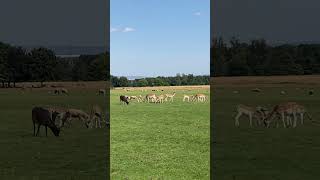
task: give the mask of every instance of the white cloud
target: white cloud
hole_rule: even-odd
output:
[[[117,28],[110,28],[110,32],[118,32],[120,30]]]
[[[124,27],[126,28],[110,28],[110,32],[124,32],[122,33],[137,31],[133,28],[129,27]]]
[[[197,16],[201,16],[201,12],[197,12],[193,13],[193,15]]]
[[[130,27],[126,27],[121,31],[124,32],[131,32],[135,31],[135,29]]]

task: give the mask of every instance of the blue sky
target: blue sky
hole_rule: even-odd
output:
[[[171,76],[180,73],[200,75],[209,74],[210,70],[210,0],[111,0],[110,44],[111,62],[111,74],[118,76]]]

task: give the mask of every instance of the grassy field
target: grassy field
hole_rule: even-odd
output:
[[[292,77],[268,77],[234,78],[213,78],[213,90],[212,113],[214,130],[212,139],[213,141],[213,172],[212,177],[216,179],[241,180],[284,180],[288,179],[293,180],[299,180],[303,179],[314,180],[320,177],[320,160],[319,156],[320,144],[320,126],[307,120],[303,126],[299,123],[297,128],[277,128],[273,127],[268,129],[261,127],[256,127],[250,128],[248,119],[244,117],[240,119],[240,128],[234,127],[235,106],[240,103],[253,106],[260,105],[266,106],[270,109],[275,105],[281,102],[291,101],[295,101],[305,106],[308,110],[314,120],[320,122],[320,113],[319,109],[320,101],[320,95],[317,90],[320,88],[320,76],[308,76],[302,77],[294,76]],[[254,88],[259,88],[263,91],[258,94],[250,91]],[[309,89],[314,89],[316,93],[312,96],[308,95]],[[280,91],[286,91],[286,95],[280,95]],[[238,94],[232,92],[239,91]]]
[[[42,179],[106,179],[106,175],[107,153],[106,128],[96,129],[88,129],[84,127],[82,123],[74,123],[72,127],[63,129],[59,137],[54,137],[52,133],[48,128],[48,137],[45,137],[45,130],[43,126],[40,130],[40,137],[33,137],[33,128],[31,116],[31,110],[33,106],[50,105],[82,109],[88,112],[90,104],[97,104],[106,109],[106,101],[104,97],[96,95],[97,89],[105,87],[105,82],[99,82],[96,87],[92,86],[68,88],[70,92],[70,96],[62,95],[55,95],[48,93],[49,89],[27,89],[23,95],[20,89],[0,89],[0,112],[1,116],[0,137],[0,142],[1,146],[0,153],[0,179]]]
[[[111,179],[123,179],[127,178],[131,180],[154,179],[175,179],[179,180],[184,179],[209,179],[210,135],[209,121],[210,117],[210,104],[208,101],[204,103],[196,102],[190,103],[182,102],[183,94],[190,94],[203,93],[209,95],[209,86],[195,88],[191,87],[167,87],[130,89],[130,91],[119,89],[111,91]],[[152,93],[151,89],[165,90],[153,93],[159,94],[172,93],[174,90],[177,94],[174,98],[174,102],[166,102],[162,104],[132,102],[128,105],[120,105],[119,98],[120,95],[145,95],[148,93]]]

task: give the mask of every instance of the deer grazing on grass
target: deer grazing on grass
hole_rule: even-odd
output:
[[[173,103],[173,99],[176,94],[175,92],[172,94],[165,94],[165,101],[172,101]]]
[[[58,88],[54,89],[54,94],[60,94],[60,89],[56,89]]]
[[[88,127],[93,127],[95,124],[95,128],[99,128],[97,127],[101,128],[102,116],[102,111],[100,107],[101,106],[95,105],[94,104],[91,108],[90,113],[90,126]]]
[[[60,95],[58,94],[64,94],[68,95],[69,93],[67,89],[63,88],[57,88],[55,89],[54,90],[54,94]]]
[[[52,107],[45,107],[45,109],[46,109],[50,112],[52,117],[53,117],[54,114],[56,114],[55,121],[54,121],[56,125],[60,128],[64,127],[64,122],[70,122],[66,120],[69,118],[70,118],[70,113],[66,113],[68,112],[68,109],[66,108],[58,107],[54,107],[50,106]],[[68,127],[72,126],[70,125],[72,124],[68,124],[69,125]],[[58,123],[57,121],[58,119]]]
[[[67,120],[68,121],[70,122],[66,122],[71,125],[72,124],[71,121],[72,123],[72,118],[77,118],[78,120],[83,122],[87,128],[89,128],[90,120],[90,116],[85,112],[79,109],[68,109],[69,115],[70,113],[70,118],[68,118],[64,121],[63,122],[63,127]]]
[[[129,96],[129,100],[137,100],[138,103],[139,101],[139,100],[137,96]]]
[[[148,102],[152,101],[150,102],[155,102],[156,100],[157,99],[155,94],[147,94],[146,97],[146,102],[150,103]]]
[[[40,107],[34,107],[32,110],[32,119],[33,123],[34,131],[33,135],[38,137],[40,128],[41,125],[45,126],[46,134],[47,137],[47,127],[49,127],[55,136],[59,136],[60,130],[54,123],[57,113],[55,113],[52,115],[47,109]],[[38,124],[37,132],[35,132],[35,125]],[[53,120],[52,118],[53,116]]]
[[[128,106],[129,102],[128,99],[130,98],[127,96],[121,95],[120,98],[120,104],[126,103]]]
[[[99,95],[101,95],[105,96],[106,94],[106,90],[104,89],[99,89],[98,94]]]
[[[189,103],[190,99],[190,96],[188,95],[183,95],[183,102],[188,101]]]
[[[304,115],[306,115],[309,120],[312,120],[311,116],[309,114],[304,106],[299,104],[296,104],[295,107],[295,109],[298,115],[299,113],[300,117],[301,123],[303,126],[304,122]]]
[[[236,106],[237,114],[235,118],[235,126],[239,126],[239,118],[243,115],[245,115],[249,117],[249,123],[252,128],[252,121],[254,117],[257,121],[257,123],[259,126],[264,119],[267,113],[266,111],[267,111],[266,109],[259,106],[256,108],[248,106],[241,104],[240,104]]]
[[[206,95],[202,94],[197,94],[193,96],[193,101],[201,102],[205,102],[206,100]]]
[[[275,106],[269,115],[264,119],[265,126],[269,127],[271,123],[275,116],[277,116],[278,120],[277,118],[276,126],[278,127],[278,121],[282,121],[284,129],[285,128],[291,125],[295,128],[297,124],[297,115],[300,115],[301,120],[301,124],[305,123],[303,121],[304,115],[305,113],[310,120],[311,120],[311,118],[309,114],[306,111],[305,107],[295,102],[284,102],[286,103],[281,103]],[[293,124],[292,121],[291,116],[292,118],[293,116]],[[287,125],[286,123],[287,120]]]
[[[61,89],[61,94],[64,94],[69,95],[69,91],[65,88],[61,88],[60,91]]]
[[[164,103],[165,96],[163,95],[158,95],[160,96],[156,96],[156,101],[154,102],[159,103]]]
[[[139,102],[143,102],[143,98],[142,95],[139,95],[137,101]]]

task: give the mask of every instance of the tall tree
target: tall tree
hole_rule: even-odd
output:
[[[33,75],[34,79],[39,81],[41,82],[41,86],[43,86],[43,82],[50,80],[54,80],[55,79],[54,74],[54,70],[57,64],[56,57],[53,51],[46,48],[40,47],[42,48],[38,48],[34,49],[30,52],[30,56],[31,56],[33,60],[32,67],[34,71]]]

